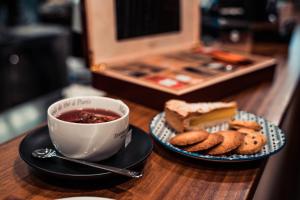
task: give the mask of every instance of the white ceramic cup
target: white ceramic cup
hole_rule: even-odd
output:
[[[94,97],[89,96],[85,97],[77,97],[65,99],[56,102],[49,107],[47,112],[48,118],[48,124],[51,140],[57,150],[65,156],[72,158],[93,161],[99,161],[107,158],[117,153],[124,144],[128,130],[129,118],[129,109],[127,105],[120,100],[104,97]],[[90,124],[76,123],[64,121],[55,117],[72,110],[83,109],[85,108],[98,108],[112,111],[120,115],[121,117],[115,120],[107,122]]]

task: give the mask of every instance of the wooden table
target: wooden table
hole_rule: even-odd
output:
[[[264,168],[266,160],[244,163],[232,164],[212,163],[186,158],[174,153],[170,152],[159,145],[155,143],[153,152],[150,156],[144,168],[144,177],[138,180],[128,180],[113,186],[105,188],[105,183],[98,182],[100,187],[74,188],[59,186],[45,182],[34,175],[20,158],[18,152],[18,147],[24,136],[23,135],[0,146],[0,199],[50,199],[74,196],[97,196],[121,199],[220,199],[251,199],[253,195]],[[251,88],[246,89],[242,92],[231,96],[224,100],[235,100],[239,103],[239,108],[251,112],[262,115],[271,120],[275,123],[279,123],[288,102],[289,98],[286,98],[285,93],[291,93],[292,89],[278,93],[283,86],[286,68],[282,67],[284,63],[278,68],[280,76],[276,76],[273,83],[268,82],[257,85]],[[131,110],[130,122],[148,132],[148,125],[152,117],[159,112],[134,103],[126,101]],[[280,106],[274,106],[274,102],[281,102]],[[282,102],[283,96],[285,99],[283,104]]]

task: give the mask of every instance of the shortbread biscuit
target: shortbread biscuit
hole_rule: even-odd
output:
[[[258,132],[250,132],[245,135],[243,143],[236,149],[236,152],[239,154],[253,154],[258,152],[262,149],[266,142],[266,139],[264,135]]]
[[[230,122],[229,123],[229,127],[232,129],[236,129],[245,128],[252,129],[256,131],[258,131],[262,128],[261,127],[257,122],[253,121],[244,121],[238,120],[234,120]]]
[[[223,136],[217,133],[211,133],[206,140],[203,141],[194,145],[190,146],[184,149],[187,151],[191,152],[195,152],[199,151],[206,150],[213,147],[218,144],[220,144],[223,140]]]
[[[216,132],[224,137],[223,142],[209,150],[207,153],[210,155],[218,155],[227,153],[237,148],[242,144],[244,135],[242,133],[235,131],[219,131],[221,132]]]
[[[191,132],[186,132],[178,134],[175,137],[171,138],[169,142],[173,145],[180,146],[191,145],[202,141],[208,138],[209,134],[208,132],[204,131],[189,131]]]

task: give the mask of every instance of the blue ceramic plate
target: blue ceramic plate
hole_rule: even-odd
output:
[[[168,142],[170,138],[175,137],[175,131],[166,124],[164,115],[165,116],[164,112],[157,115],[153,118],[150,124],[150,131],[153,138],[165,147],[170,150],[192,158],[207,160],[211,161],[226,162],[238,162],[256,160],[264,158],[274,154],[284,147],[286,140],[285,135],[281,129],[275,125],[269,122],[263,118],[247,112],[243,111],[239,111],[235,117],[236,120],[255,121],[259,123],[262,127],[261,133],[265,134],[267,139],[267,143],[260,152],[255,154],[249,155],[241,155],[237,154],[217,156],[213,156],[205,154],[199,153],[193,153],[185,151],[172,145]],[[205,129],[209,132],[215,132],[228,129],[228,123],[224,123]]]

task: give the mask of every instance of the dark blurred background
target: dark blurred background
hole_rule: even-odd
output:
[[[68,69],[68,65],[72,64],[72,58],[69,56],[82,56],[82,50],[80,37],[72,27],[73,10],[80,1],[60,0],[47,1],[43,0],[0,0],[0,91],[1,95],[0,106],[0,112],[10,107],[21,103],[63,87],[72,81]]]
[[[80,18],[80,0],[0,0],[0,92],[2,97],[0,101],[0,112],[10,107],[65,86],[78,78],[71,72],[75,70],[75,75],[78,68],[84,69],[80,65],[84,65],[80,59],[83,57],[83,42],[81,33]],[[262,0],[201,0],[202,19],[201,22],[202,38],[206,44],[219,40],[225,43],[234,43],[245,42],[246,40],[257,41],[269,41],[288,42],[295,23],[293,16],[288,16],[290,1]],[[89,78],[81,78],[87,83]],[[79,65],[77,57],[80,60]]]
[[[0,143],[4,142],[15,137],[23,132],[32,128],[46,120],[46,111],[48,106],[55,101],[62,98],[62,90],[67,86],[73,83],[89,84],[90,80],[90,74],[85,65],[83,57],[82,37],[80,31],[80,13],[79,0],[0,0],[0,92],[1,96],[0,101]]]
[[[81,26],[81,11],[80,0],[0,0],[0,92],[1,96],[0,103],[0,142],[13,137],[46,120],[46,108],[54,101],[62,97],[62,89],[71,84],[76,83],[89,85],[91,77],[88,69],[84,61],[84,43]],[[240,51],[239,43],[243,45],[242,49],[252,53],[261,53],[273,56],[278,50],[285,53],[296,22],[295,8],[300,7],[299,2],[268,0],[202,0],[199,9],[201,13],[201,39],[205,45],[211,45],[217,42]],[[266,50],[269,42],[282,44],[283,48]],[[146,1],[130,0],[130,5],[143,7]],[[252,44],[260,42],[264,44],[262,52]],[[116,0],[119,6],[124,4],[127,10],[129,0],[120,1]],[[143,33],[131,32],[130,35],[143,35]],[[144,29],[136,27],[135,32]],[[165,0],[164,5],[173,1]],[[155,1],[159,5],[159,1]]]

